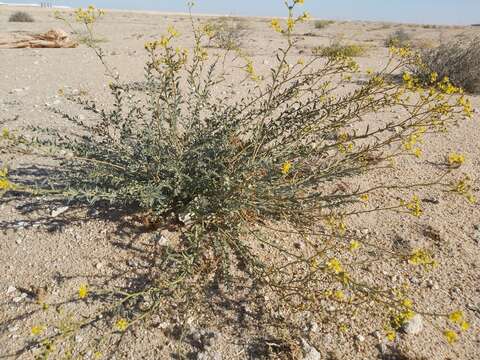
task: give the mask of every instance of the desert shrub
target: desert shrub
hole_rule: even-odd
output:
[[[329,20],[316,20],[314,23],[315,28],[318,29],[323,29],[335,23],[335,21]]]
[[[411,272],[430,270],[437,264],[432,250],[421,248],[396,252],[349,228],[349,218],[366,213],[383,211],[420,217],[424,210],[416,190],[437,187],[475,201],[469,180],[450,172],[429,178],[423,173],[420,183],[387,182],[383,176],[373,176],[368,184],[346,187],[360,176],[391,171],[397,158],[411,157],[421,162],[422,139],[432,133],[441,133],[472,112],[470,102],[446,80],[432,83],[427,90],[418,86],[418,79],[405,72],[402,85],[388,80],[401,68],[420,60],[408,49],[393,49],[389,63],[379,72],[368,71],[368,81],[347,90],[339,86],[346,77],[359,76],[359,65],[350,58],[334,53],[326,59],[320,54],[291,62],[295,25],[307,17],[293,18],[292,11],[285,25],[280,20],[272,21],[272,28],[287,35],[285,45],[275,53],[276,62],[267,77],[257,73],[253,61],[243,56],[231,59],[251,89],[237,99],[218,91],[238,84],[223,67],[229,53],[210,55],[205,47],[214,36],[193,21],[196,36],[192,53],[175,45],[178,32],[171,26],[165,36],[144,45],[148,55],[143,86],[129,86],[110,68],[112,104],[105,106],[81,97],[67,96],[92,115],[83,121],[73,113],[61,113],[76,131],[38,129],[34,136],[3,129],[2,152],[47,156],[61,162],[49,179],[34,186],[13,180],[5,168],[0,174],[0,189],[12,196],[27,194],[125,210],[147,219],[152,237],[158,239],[161,224],[174,224],[183,233],[180,241],[151,253],[154,265],[144,289],[111,292],[114,296],[104,311],[63,331],[51,327],[35,328],[36,344],[48,351],[79,330],[94,326],[120,341],[124,333],[141,324],[152,314],[215,317],[215,306],[210,303],[212,290],[220,288],[225,297],[247,296],[249,307],[262,310],[261,323],[298,340],[304,328],[293,326],[296,315],[307,312],[330,332],[344,331],[363,314],[383,322],[387,339],[393,342],[396,332],[418,312],[431,317],[451,343],[469,326],[462,312],[450,309],[441,316],[422,309],[407,288],[390,283],[392,273],[399,277],[398,284],[406,282]],[[74,298],[94,304],[106,298],[106,291],[91,289],[85,284]],[[77,10],[77,17],[89,25],[95,21],[95,9]],[[371,124],[369,114],[398,113],[383,124]],[[385,271],[369,271],[362,264],[386,264]],[[452,154],[452,166],[462,162],[461,154]],[[105,64],[101,50],[93,49]],[[336,312],[325,312],[334,306]]]
[[[240,48],[242,44],[242,40],[248,28],[244,20],[237,18],[221,18],[218,21],[206,23],[203,30],[210,34],[210,40],[212,45],[219,48],[229,50],[235,50]]]
[[[421,53],[422,63],[410,69],[415,75],[422,79],[423,83],[428,84],[431,80],[431,74],[436,73],[439,78],[448,77],[455,85],[463,88],[467,91],[473,93],[480,93],[480,37],[467,40],[458,40],[430,49],[423,50]]]
[[[407,47],[411,45],[411,37],[405,30],[401,29],[400,29],[389,35],[384,44],[388,47],[394,46],[395,47]]]
[[[340,56],[347,57],[358,57],[364,55],[367,49],[363,46],[358,44],[342,44],[339,42],[335,42],[328,46],[322,46],[314,48],[313,52],[317,55],[325,57],[336,57]]]
[[[14,13],[9,17],[9,22],[33,22],[35,21],[33,17],[29,14],[26,12],[20,11],[18,11]]]

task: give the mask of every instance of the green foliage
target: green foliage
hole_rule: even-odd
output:
[[[248,28],[245,20],[241,18],[230,18],[224,17],[216,21],[207,23],[206,27],[212,31],[213,35],[211,40],[213,46],[223,49],[230,50],[235,50],[240,48],[242,44],[242,39],[245,35]]]
[[[318,29],[323,29],[335,23],[335,21],[329,20],[316,20],[314,23],[315,28]]]
[[[193,53],[174,44],[179,33],[171,26],[166,35],[145,45],[148,56],[143,86],[127,84],[110,67],[112,104],[105,106],[83,97],[66,96],[92,115],[82,121],[73,113],[61,113],[72,125],[72,132],[38,128],[39,136],[29,137],[4,130],[1,143],[3,152],[38,154],[61,160],[56,174],[51,176],[49,184],[30,188],[12,183],[6,170],[0,174],[0,190],[47,196],[100,206],[106,204],[147,217],[154,230],[165,223],[177,225],[183,234],[179,242],[151,254],[155,268],[146,289],[123,294],[93,321],[82,319],[77,328],[85,329],[89,323],[111,335],[112,322],[122,334],[161,308],[161,314],[206,314],[210,288],[226,285],[227,296],[234,298],[239,287],[252,294],[250,306],[264,309],[262,323],[287,330],[290,337],[300,337],[302,329],[290,326],[299,312],[307,311],[330,332],[345,328],[360,315],[373,316],[385,324],[388,339],[418,312],[429,316],[427,310],[419,308],[406,291],[391,284],[391,274],[378,271],[366,276],[362,264],[373,262],[392,266],[400,284],[407,280],[412,267],[431,269],[437,264],[429,249],[416,249],[410,252],[394,252],[348,229],[348,218],[383,210],[420,217],[424,209],[415,189],[438,187],[475,201],[468,178],[445,184],[454,167],[438,177],[423,175],[420,183],[387,182],[381,173],[395,168],[395,159],[421,157],[422,140],[427,134],[442,133],[472,112],[470,102],[447,80],[432,79],[427,89],[421,88],[419,79],[405,72],[402,85],[392,81],[400,68],[418,65],[419,57],[410,50],[393,48],[388,63],[379,72],[367,71],[367,80],[347,88],[342,86],[345,80],[361,75],[359,66],[350,56],[359,54],[359,48],[336,45],[309,58],[292,61],[291,51],[296,47],[293,32],[297,22],[304,21],[306,16],[294,18],[289,7],[289,19],[283,26],[278,19],[271,22],[272,29],[287,36],[285,45],[274,54],[275,63],[266,75],[257,73],[253,61],[240,54],[232,68],[240,72],[249,90],[232,98],[232,89],[238,87],[238,73],[233,75],[224,67],[229,53],[210,55],[206,49],[216,35],[211,27],[193,23],[194,35]],[[95,8],[78,12],[77,17],[89,25],[94,23]],[[375,172],[368,183],[350,187],[343,185]],[[373,113],[399,115],[371,124]],[[49,343],[71,335],[72,331],[56,333],[48,339]],[[464,160],[460,154],[452,154],[451,161],[460,167]],[[90,295],[86,284],[78,290],[81,300]],[[101,61],[106,64],[102,51],[90,43]],[[334,306],[340,312],[327,314],[322,310]],[[449,330],[449,340],[457,333]]]
[[[29,14],[26,12],[20,11],[18,11],[14,13],[9,17],[9,22],[33,22],[35,21],[33,17]]]
[[[411,37],[409,33],[407,33],[404,29],[400,29],[389,35],[390,36],[386,39],[385,44],[388,47],[407,47],[411,46]]]
[[[429,81],[431,72],[436,72],[440,78],[448,77],[455,85],[463,88],[470,93],[480,93],[480,37],[467,40],[459,40],[444,44],[432,49],[426,49],[421,52],[422,63],[421,66],[415,66],[410,70],[421,78],[424,83]]]
[[[322,46],[314,48],[314,53],[319,56],[328,57],[358,57],[364,55],[367,49],[363,46],[358,44],[342,44],[339,42],[335,42],[328,46]]]

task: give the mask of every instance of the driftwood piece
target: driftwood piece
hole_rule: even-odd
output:
[[[60,29],[53,29],[43,34],[27,33],[15,33],[11,34],[5,38],[0,36],[0,49],[30,48],[74,48],[78,46],[78,43],[70,37],[68,33]]]

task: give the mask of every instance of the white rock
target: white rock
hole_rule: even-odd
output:
[[[423,319],[421,315],[420,314],[416,314],[415,316],[403,325],[402,329],[406,334],[413,335],[419,334],[423,329]]]
[[[9,286],[7,289],[6,293],[7,295],[13,293],[17,290],[16,287],[12,286]]]
[[[56,217],[64,213],[69,210],[69,208],[68,206],[64,206],[62,207],[57,208],[53,210],[52,209],[51,215],[52,217]]]
[[[303,338],[301,339],[302,343],[302,347],[304,355],[304,360],[320,360],[321,358],[320,353],[304,339]]]
[[[362,335],[360,334],[355,337],[358,342],[363,342],[365,341],[365,337]]]

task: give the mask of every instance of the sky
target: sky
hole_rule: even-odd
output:
[[[345,20],[362,20],[389,21],[411,23],[452,24],[465,24],[480,23],[480,0],[306,0],[303,9],[310,12],[313,17],[322,19]],[[196,12],[231,15],[266,16],[285,16],[284,0],[196,0]],[[12,3],[31,3],[46,1],[59,5],[75,7],[84,6],[92,4],[100,8],[169,11],[167,12],[186,12],[186,0],[33,0],[1,0]]]

